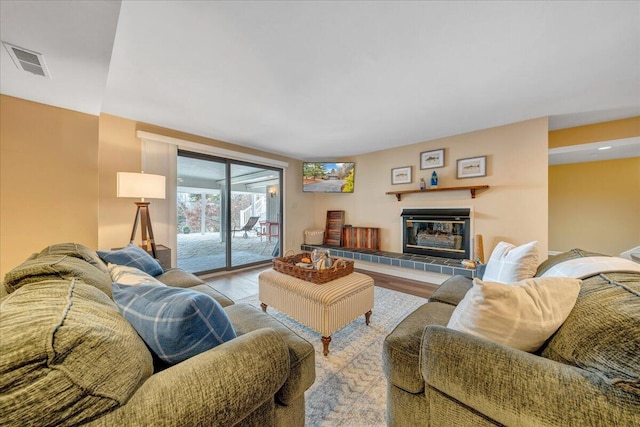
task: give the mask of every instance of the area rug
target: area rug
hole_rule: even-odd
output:
[[[402,319],[422,304],[427,303],[426,299],[375,286],[374,307],[370,325],[366,327],[364,315],[332,335],[328,356],[324,356],[319,334],[272,308],[267,311],[299,335],[314,345],[316,364],[316,380],[306,393],[306,426],[353,426],[362,427],[385,426],[386,392],[386,382],[382,369],[382,348],[384,339]],[[238,301],[259,307],[258,294]]]

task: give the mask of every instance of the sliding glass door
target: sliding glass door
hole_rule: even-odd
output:
[[[225,219],[227,162],[223,159],[193,157],[179,152],[177,164],[177,266],[190,272],[197,272],[222,269],[227,267],[227,254],[225,242]]]
[[[230,163],[230,219],[232,227],[231,238],[231,266],[236,267],[260,261],[271,260],[274,256],[278,256],[279,249],[280,187],[280,171],[253,166],[246,164]]]
[[[244,267],[268,262],[280,252],[281,185],[282,173],[280,169],[193,153],[178,151],[177,214],[177,266],[190,272],[203,273]]]

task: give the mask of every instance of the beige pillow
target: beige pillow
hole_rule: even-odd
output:
[[[108,269],[111,276],[112,282],[121,284],[134,286],[145,285],[153,285],[166,286],[165,284],[156,279],[152,276],[134,267],[114,264],[108,264]]]
[[[483,275],[482,279],[486,281],[502,283],[511,283],[534,277],[538,264],[537,241],[535,241],[516,247],[515,245],[505,242],[499,242],[494,249],[490,257]]]
[[[577,299],[581,284],[580,279],[548,277],[550,278],[533,278],[510,284],[497,283],[474,279],[473,286],[454,310],[447,327],[464,332],[504,345],[530,352],[537,350],[563,323],[571,311]]]

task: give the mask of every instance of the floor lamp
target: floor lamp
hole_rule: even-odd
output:
[[[150,202],[146,202],[145,198],[165,199],[165,176],[141,173],[117,172],[117,197],[141,198],[141,201],[135,203],[137,206],[136,214],[130,239],[130,243],[134,243],[138,225],[141,221],[141,229],[143,248],[144,246],[148,251],[150,246],[154,258],[157,258],[156,248],[149,211],[149,206]]]

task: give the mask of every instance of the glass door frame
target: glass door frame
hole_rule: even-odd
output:
[[[283,240],[282,242],[284,212],[283,193],[284,186],[283,182],[284,174],[284,169],[280,167],[267,165],[202,153],[187,150],[183,149],[179,149],[177,155],[190,158],[221,163],[225,165],[225,180],[224,191],[221,191],[221,204],[220,208],[222,213],[220,232],[224,233],[221,238],[225,245],[225,261],[226,265],[222,267],[198,271],[193,274],[204,275],[222,271],[231,271],[269,263],[273,257],[263,260],[237,265],[233,265],[233,246],[232,237],[233,233],[232,214],[232,203],[231,198],[233,193],[231,173],[233,165],[243,166],[271,171],[276,174],[277,184],[277,205],[279,227],[277,241],[276,245],[278,254],[282,254]],[[266,197],[274,197],[265,189]]]

